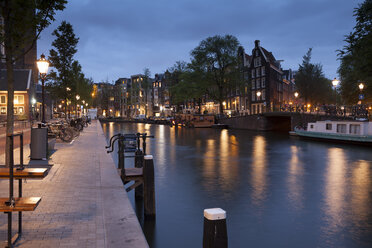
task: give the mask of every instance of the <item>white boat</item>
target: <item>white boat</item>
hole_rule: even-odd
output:
[[[312,122],[307,124],[307,129],[295,128],[294,132],[299,136],[307,138],[324,140],[341,142],[363,144],[368,145],[372,145],[372,122],[366,121],[318,121],[316,122]]]

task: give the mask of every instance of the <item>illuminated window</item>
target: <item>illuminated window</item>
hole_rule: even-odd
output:
[[[6,96],[5,95],[1,95],[0,98],[0,103],[2,104],[6,104]]]
[[[161,82],[159,82],[159,87],[161,87]]]
[[[1,115],[5,115],[6,113],[6,107],[1,107],[0,109],[0,113]]]
[[[24,108],[22,107],[18,107],[18,114],[24,114]]]
[[[15,95],[14,98],[14,104],[24,104],[24,96],[22,95]]]

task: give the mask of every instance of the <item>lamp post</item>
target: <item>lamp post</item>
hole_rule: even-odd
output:
[[[362,104],[362,101],[364,97],[362,93],[364,88],[364,84],[362,83],[361,82],[358,86],[360,90],[360,97],[359,95],[360,104]]]
[[[77,103],[80,98],[80,96],[78,95],[76,95],[76,101],[77,99],[76,106],[76,119],[78,116],[77,104],[78,105]]]
[[[259,99],[262,93],[260,92],[262,91],[257,91],[256,93],[257,97],[257,101],[259,101]],[[257,110],[258,113],[261,113],[259,105],[257,105],[258,109]]]
[[[44,87],[47,71],[48,71],[49,63],[45,58],[45,54],[41,54],[40,58],[37,62],[37,66],[40,74],[40,76],[42,83],[42,123],[45,123],[45,91]]]
[[[296,108],[296,112],[298,112],[298,101],[299,93],[297,92],[294,93],[295,98]]]

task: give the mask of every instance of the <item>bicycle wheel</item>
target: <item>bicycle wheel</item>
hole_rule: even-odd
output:
[[[67,129],[65,129],[61,131],[60,135],[61,139],[65,142],[71,142],[73,138],[73,134],[71,130]]]

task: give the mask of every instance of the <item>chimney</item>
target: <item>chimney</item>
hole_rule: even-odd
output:
[[[255,40],[255,47],[259,47],[260,45],[260,40]]]

